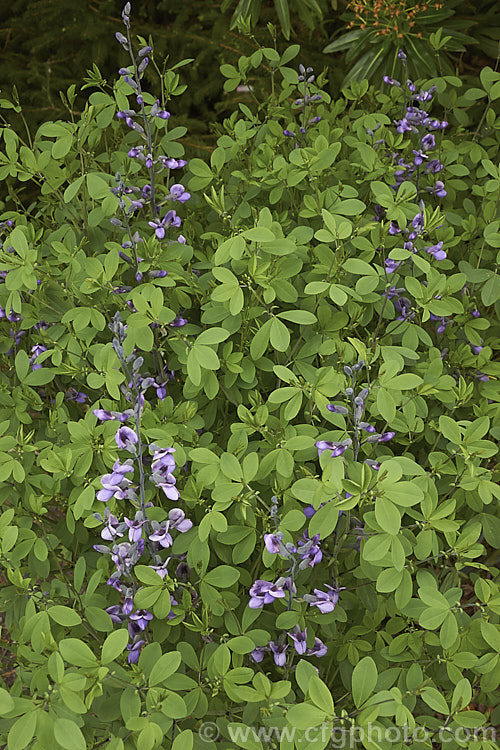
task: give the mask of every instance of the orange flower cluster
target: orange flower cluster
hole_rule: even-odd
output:
[[[418,15],[427,11],[431,8],[438,10],[443,7],[443,2],[423,3],[414,3],[409,0],[351,0],[348,4],[348,10],[354,12],[356,18],[349,23],[350,28],[357,26],[361,29],[372,28],[376,29],[375,36],[383,36],[393,33],[399,38],[403,38],[418,22]],[[421,37],[421,31],[415,35]]]

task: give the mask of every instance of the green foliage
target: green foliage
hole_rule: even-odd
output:
[[[498,56],[500,35],[496,18],[486,3],[475,4],[470,8],[461,0],[416,4],[402,0],[359,3],[355,0],[350,0],[342,17],[347,23],[347,31],[322,49],[324,53],[345,52],[345,60],[349,68],[344,79],[344,85],[348,86],[362,79],[374,79],[379,83],[383,75],[393,76],[398,69],[397,52],[402,48],[407,53],[409,77],[413,79],[421,76],[454,75],[456,67],[454,53],[472,49],[479,44],[479,33],[483,44],[481,51],[488,54],[495,60]]]
[[[91,91],[80,115],[68,101],[70,120],[47,120],[28,137],[7,124],[1,129],[0,174],[10,191],[2,207],[0,304],[8,316],[0,321],[0,441],[2,610],[16,675],[9,691],[0,688],[0,737],[8,750],[106,747],[115,750],[206,747],[280,747],[279,736],[248,733],[249,727],[295,732],[281,747],[326,747],[334,731],[427,729],[426,749],[441,741],[451,748],[465,746],[461,729],[481,732],[482,749],[496,747],[491,730],[498,722],[500,615],[498,560],[500,535],[497,445],[500,437],[499,344],[499,74],[487,66],[471,87],[453,75],[417,82],[424,88],[437,87],[432,117],[448,116],[450,128],[435,133],[447,196],[433,196],[434,176],[419,172],[419,185],[404,181],[394,190],[399,159],[413,163],[414,142],[393,128],[404,100],[401,90],[381,91],[364,81],[331,98],[323,74],[310,84],[318,116],[299,137],[297,44],[281,52],[267,46],[222,69],[228,93],[254,80],[255,103],[241,104],[219,124],[210,160],[193,155],[182,177],[157,175],[158,198],[166,204],[173,181],[184,182],[193,198],[178,208],[186,244],[172,227],[159,239],[146,208],[128,216],[141,237],[140,258],[123,259],[133,243],[124,226],[109,221],[120,215],[115,175],[143,190],[150,176],[127,152],[142,141],[114,115],[136,102],[123,78],[109,91]],[[177,486],[192,529],[175,537],[167,575],[153,571],[145,554],[135,568],[134,606],[154,613],[137,663],[127,663],[128,632],[106,610],[124,603],[108,580],[114,569],[110,557],[93,548],[101,543],[100,479],[122,455],[115,441],[116,423],[96,420],[93,409],[122,412],[129,407],[127,382],[107,326],[118,309],[127,328],[123,355],[142,354],[144,373],[167,385],[164,399],[148,388],[141,427],[144,444],[175,448]],[[277,532],[291,545],[304,533],[319,534],[323,560],[293,571],[297,591],[257,609],[248,607],[249,590],[257,579],[275,582],[291,573],[287,556],[269,553],[262,536]],[[172,118],[152,122],[152,140],[159,154],[180,160],[187,149],[172,106]],[[443,242],[447,258],[409,250],[389,222],[404,227],[423,211],[426,246]],[[393,440],[361,439],[347,412],[352,385],[364,391],[365,417],[380,436],[393,431]],[[173,504],[149,481],[143,491],[153,521],[164,522]],[[328,586],[340,587],[338,604],[322,612],[307,596]],[[281,666],[267,651],[261,664],[249,655],[282,637],[289,646]],[[389,293],[394,286],[409,300],[411,315],[401,318]],[[133,517],[133,502],[112,497],[109,511]],[[287,635],[307,630],[307,648],[299,655]],[[339,443],[350,440],[343,453],[318,452],[316,442]],[[317,637],[329,650],[322,658],[310,653]],[[168,77],[175,93],[184,83],[175,69]],[[389,274],[386,260],[402,264]],[[6,121],[13,107],[2,100]]]

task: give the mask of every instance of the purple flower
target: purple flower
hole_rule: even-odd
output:
[[[279,531],[277,534],[271,533],[264,534],[264,540],[265,546],[267,550],[270,554],[274,554],[279,553],[283,546],[282,540],[283,536]]]
[[[416,214],[411,223],[413,228],[419,233],[423,231],[424,227],[424,216],[423,212],[420,212]]]
[[[411,132],[413,129],[412,125],[409,123],[407,118],[404,118],[398,121],[396,119],[394,122],[396,126],[397,132],[401,133],[402,134],[406,132]]]
[[[29,360],[33,371],[42,368],[42,364],[36,362],[39,355],[48,350],[46,346],[40,344],[36,344],[31,349],[31,356]]]
[[[439,323],[435,331],[439,334],[444,333],[448,325],[452,324],[452,318],[447,318],[443,316],[437,316],[430,312],[430,319]]]
[[[188,323],[188,320],[183,317],[180,314],[176,316],[176,317],[173,321],[169,323],[170,327],[182,327]]]
[[[384,74],[383,78],[383,82],[387,84],[388,85],[399,87],[401,86],[401,83],[395,79],[392,78]]]
[[[414,316],[412,315],[411,308],[411,302],[407,297],[401,296],[394,300],[393,302],[395,310],[400,313],[397,319],[402,321]],[[374,428],[371,430],[366,430],[369,432],[375,432]]]
[[[121,613],[121,609],[120,605],[114,605],[105,609],[106,612],[109,614],[112,621],[117,624],[122,624],[122,618],[120,614]]]
[[[295,649],[299,655],[303,655],[306,651],[306,644],[307,630],[301,631],[297,627],[291,632],[287,633],[289,637],[293,640]]]
[[[448,194],[444,188],[444,184],[441,180],[437,180],[434,187],[425,187],[426,191],[434,195],[439,198],[444,198]]]
[[[283,131],[283,135],[287,137],[296,137],[296,135],[294,132],[287,129],[284,129]]]
[[[335,588],[327,584],[326,583],[327,592],[324,592],[318,589],[314,589],[314,595],[304,595],[304,600],[308,602],[310,606],[317,606],[318,608],[323,614],[331,612],[335,609],[339,599],[339,592],[345,589],[345,587]]]
[[[139,640],[132,644],[127,644],[127,650],[129,651],[128,658],[128,664],[134,664],[138,662],[142,646],[143,646],[145,642],[143,639],[139,639]]]
[[[169,511],[168,516],[168,521],[170,525],[170,528],[174,529],[181,533],[185,533],[191,529],[193,525],[192,521],[186,518],[184,512],[179,508],[174,508]]]
[[[130,614],[129,618],[141,631],[145,630],[148,624],[153,618],[152,614],[146,610],[138,610]]]
[[[184,167],[187,163],[187,161],[182,159],[176,159],[164,157],[160,156],[159,159],[163,166],[172,169],[176,169]]]
[[[282,587],[268,581],[257,579],[250,589],[250,597],[249,607],[255,609],[261,608],[266,604],[273,603],[276,598],[285,598],[285,593]]]
[[[130,569],[138,560],[141,556],[144,549],[144,540],[140,539],[138,543],[132,544],[126,542],[122,542],[114,546],[111,557],[117,568],[118,574],[128,573]]]
[[[157,486],[162,489],[165,495],[169,500],[174,501],[179,500],[180,495],[175,485],[176,481],[174,475],[167,475],[167,477],[158,480],[154,480]]]
[[[436,173],[443,170],[444,169],[444,165],[437,159],[433,159],[428,161],[425,168],[425,172],[428,173]]]
[[[130,542],[137,542],[141,539],[142,535],[142,527],[146,521],[141,516],[140,511],[133,520],[131,520],[124,516],[124,521],[129,530],[129,538]]]
[[[150,566],[148,567],[152,568],[163,580],[167,574],[168,576],[168,564],[171,558],[169,556],[166,560],[159,564],[154,566]]]
[[[286,662],[286,652],[288,645],[284,643],[275,643],[274,641],[270,641],[269,645],[272,652],[274,656],[274,661],[277,666],[285,666]]]
[[[436,245],[424,248],[427,253],[433,255],[434,258],[439,261],[444,260],[447,256],[446,252],[442,249],[443,241],[439,241]]]
[[[320,639],[316,637],[314,643],[313,647],[307,650],[307,656],[314,656],[321,657],[327,654],[328,650],[324,643]]]
[[[298,549],[298,554],[302,561],[301,567],[312,567],[322,561],[322,552],[319,546],[320,535],[316,534],[310,539],[306,530],[303,535],[303,538],[297,541]]]
[[[428,157],[421,151],[417,150],[413,150],[414,157],[415,155],[414,162],[415,166],[420,166]]]
[[[250,656],[253,660],[254,662],[258,663],[262,662],[263,659],[266,653],[270,650],[269,647],[265,646],[266,647],[258,647],[253,650],[250,654]]]
[[[131,613],[133,609],[133,600],[130,596],[125,598],[122,608],[122,612],[125,616],[129,616]]]
[[[67,395],[66,396],[66,401],[74,401],[78,403],[85,403],[88,399],[88,395],[83,392],[78,392],[74,387],[70,387]]]
[[[428,133],[422,138],[421,142],[422,150],[426,151],[430,150],[435,147],[435,137],[432,133]]]
[[[308,520],[314,516],[314,515],[317,511],[312,504],[306,506],[303,510],[304,515],[305,515]],[[324,504],[320,504],[320,508],[323,507]]]
[[[168,474],[174,471],[176,467],[175,460],[173,456],[175,452],[174,448],[169,447],[165,449],[154,452],[152,464],[151,468],[153,472],[164,474]]]
[[[126,426],[121,426],[118,430],[115,436],[115,440],[117,445],[119,449],[125,449],[129,450],[138,443],[138,437],[136,433],[130,428]]]
[[[191,196],[189,192],[187,192],[182,184],[173,184],[170,189],[170,199],[183,203],[187,202]]]
[[[124,524],[120,524],[117,517],[111,514],[109,514],[105,528],[101,532],[101,537],[108,541],[113,541],[117,538],[123,537],[122,528]]]
[[[155,229],[155,234],[158,239],[163,239],[165,236],[165,229],[171,226],[178,227],[181,225],[181,219],[176,214],[175,210],[169,210],[161,220],[157,220],[152,222],[148,222],[150,226]]]
[[[102,489],[96,493],[96,499],[102,502],[106,502],[113,497],[120,499],[127,499],[129,494],[128,489],[132,483],[121,474],[115,473],[104,475],[101,479]]]
[[[475,318],[479,318],[480,316],[481,315],[479,310],[478,309],[474,309],[471,313],[471,315]]]
[[[338,442],[334,442],[321,440],[316,442],[315,445],[318,451],[318,456],[319,458],[324,451],[331,451],[331,456],[336,457],[341,455],[349,448],[352,443],[352,439],[348,439]]]
[[[397,261],[390,258],[386,258],[384,262],[385,268],[387,273],[389,274],[393,273],[400,267],[401,263],[401,261]]]
[[[173,545],[173,540],[169,532],[169,522],[167,521],[157,528],[149,537],[150,540],[159,543],[162,548],[167,548]]]
[[[116,420],[121,422],[125,422],[133,412],[130,410],[123,413],[117,412],[101,409],[94,409],[93,413],[99,420],[103,421]]]

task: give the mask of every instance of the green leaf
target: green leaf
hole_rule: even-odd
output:
[[[197,337],[196,341],[196,345],[202,344],[210,346],[211,345],[217,344],[225,340],[230,336],[230,332],[225,329],[221,328],[210,328],[204,331]]]
[[[4,688],[0,688],[0,716],[4,716],[9,713],[14,709],[15,704],[13,699],[10,695]]]
[[[81,667],[91,667],[97,665],[97,661],[95,656],[89,647],[79,639],[71,638],[60,640],[59,647],[62,657],[69,663]]]
[[[404,373],[393,378],[386,384],[388,388],[394,389],[399,391],[412,389],[417,387],[423,383],[423,379],[419,376],[415,374],[411,373]]]
[[[369,562],[381,560],[388,552],[391,544],[392,538],[391,534],[378,534],[369,538],[364,545],[362,555],[365,560]]]
[[[192,350],[194,352],[199,365],[205,369],[216,370],[220,368],[220,361],[216,352],[208,346],[204,346],[196,343]]]
[[[90,197],[94,199],[101,199],[106,197],[110,194],[109,191],[110,186],[104,176],[99,173],[91,173],[86,176],[87,187]]]
[[[493,275],[486,282],[483,286],[481,290],[481,299],[484,305],[488,307],[494,304],[500,297],[500,275]]]
[[[192,750],[194,742],[194,738],[192,730],[188,729],[185,729],[175,736],[175,738],[172,743],[171,750]]]
[[[108,664],[117,658],[125,649],[128,642],[128,631],[122,628],[122,629],[111,632],[104,641],[101,654],[101,663]]]
[[[172,651],[163,654],[153,667],[150,674],[148,683],[150,688],[161,684],[177,671],[182,659],[181,653],[178,651]]]
[[[57,160],[63,158],[68,154],[71,149],[73,142],[73,135],[67,135],[63,137],[58,139],[54,143],[52,147],[52,157]]]
[[[352,273],[356,275],[367,276],[377,276],[377,271],[365,261],[355,258],[350,258],[343,263],[343,267],[347,272]]]
[[[384,497],[377,497],[375,501],[375,518],[382,529],[389,534],[396,535],[399,533],[401,526],[401,517],[399,509],[391,501]]]
[[[164,715],[175,720],[185,717],[188,713],[186,706],[186,704],[181,696],[171,691],[161,705],[161,710]]]
[[[448,612],[440,630],[440,642],[443,649],[448,649],[452,647],[458,636],[458,626],[455,615],[451,612]]]
[[[297,624],[299,620],[301,615],[300,611],[293,611],[289,611],[281,612],[276,619],[276,627],[280,629],[288,630],[293,628]]]
[[[290,342],[290,333],[287,327],[276,317],[271,320],[270,332],[269,336],[271,345],[276,349],[283,352],[288,349]]]
[[[37,386],[46,385],[54,379],[55,375],[55,370],[49,369],[44,367],[31,371],[24,379],[24,384],[31,386]]]
[[[291,725],[300,729],[306,729],[310,727],[315,727],[323,724],[327,715],[324,711],[311,704],[303,703],[294,705],[287,711],[286,718]]]
[[[79,625],[82,621],[80,615],[71,608],[61,605],[55,605],[47,609],[48,615],[58,624],[68,627]]]
[[[69,203],[78,193],[84,180],[84,176],[80,176],[75,180],[66,188],[64,192],[63,199],[65,203]]]
[[[30,366],[28,354],[22,349],[17,352],[15,360],[15,368],[17,376],[22,383],[29,371],[29,366]]]
[[[21,716],[17,719],[10,729],[8,735],[7,750],[24,750],[34,737],[37,720],[37,714],[36,710],[33,710],[28,713]]]
[[[361,200],[352,198],[352,199],[343,200],[332,206],[330,210],[334,214],[339,214],[345,216],[360,216],[366,208],[366,205]]]
[[[276,238],[272,231],[264,227],[255,227],[245,231],[241,234],[247,240],[259,243],[263,243],[272,242],[276,240]]]
[[[433,710],[445,715],[446,717],[449,713],[449,709],[446,701],[442,694],[437,689],[430,687],[424,687],[420,694],[425,703]]]
[[[221,565],[209,571],[203,578],[204,582],[209,584],[217,588],[227,588],[233,585],[240,577],[240,571],[228,565]]]
[[[288,4],[288,0],[274,0],[274,3],[278,17],[284,37],[288,40],[290,37],[291,26],[290,21],[290,14]]]
[[[334,715],[334,703],[330,691],[324,682],[316,675],[310,678],[308,688],[309,698],[314,704],[328,715]]]
[[[278,315],[279,318],[292,322],[297,324],[308,325],[314,324],[317,320],[317,316],[308,311],[304,310],[293,310],[280,313]]]
[[[54,723],[54,733],[56,741],[66,750],[86,750],[87,744],[81,730],[75,722],[69,719],[63,718],[57,718]]]
[[[250,345],[250,353],[253,360],[258,360],[263,356],[268,346],[269,342],[270,331],[273,321],[272,319],[265,322],[252,338]]]
[[[462,434],[460,428],[456,422],[451,418],[445,415],[441,415],[439,418],[439,426],[440,430],[445,438],[457,446],[461,444],[462,440]]]
[[[484,620],[481,620],[480,630],[481,628],[481,634],[484,639],[496,652],[500,652],[500,626]]]
[[[227,646],[236,653],[241,654],[245,654],[249,653],[254,650],[255,644],[252,639],[247,636],[242,636],[233,637],[227,642]]]
[[[359,708],[367,699],[375,689],[378,678],[378,672],[375,663],[371,657],[367,656],[362,659],[356,666],[353,671],[352,678],[352,694],[355,705]]]
[[[194,158],[189,160],[189,169],[192,174],[199,177],[208,178],[213,179],[214,176],[209,166],[202,160],[198,158]],[[229,67],[228,65],[223,67]]]

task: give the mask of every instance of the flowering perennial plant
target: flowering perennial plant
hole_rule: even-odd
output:
[[[299,747],[311,745],[310,727],[325,730],[314,747],[325,748],[332,733],[370,726],[385,736],[401,727],[426,730],[425,750],[446,731],[462,746],[461,731],[481,732],[481,750],[494,750],[498,710],[500,614],[497,557],[500,544],[497,444],[500,437],[499,378],[500,121],[495,110],[500,75],[487,67],[471,88],[453,76],[408,81],[414,51],[410,44],[389,69],[387,83],[329,93],[325,74],[294,66],[300,47],[257,49],[237,67],[224,65],[227,118],[218,122],[209,158],[182,141],[186,129],[175,123],[183,61],[164,71],[149,40],[134,37],[127,2],[118,39],[126,59],[113,89],[98,85],[78,112],[69,90],[67,120],[46,122],[28,136],[7,125],[0,128],[0,177],[10,188],[0,208],[0,490],[2,652],[10,665],[0,692],[0,742],[10,750],[76,748],[202,750],[208,720],[214,749],[233,746],[236,728],[283,728]],[[251,70],[256,80],[247,103],[233,107],[232,94]],[[490,103],[485,114],[474,105],[478,89]],[[7,121],[9,101],[0,104]]]

